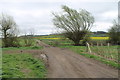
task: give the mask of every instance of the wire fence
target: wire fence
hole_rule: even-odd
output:
[[[117,56],[119,56],[118,53],[118,46],[114,46],[110,45],[110,43],[108,43],[108,44],[103,46],[101,43],[97,43],[100,45],[93,45],[89,43],[87,43],[87,52],[89,52],[91,54],[99,56],[104,58],[108,60],[112,60],[113,61],[118,62],[119,57]]]

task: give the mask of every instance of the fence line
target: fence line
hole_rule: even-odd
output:
[[[99,45],[100,44],[100,46],[104,46],[103,45],[102,43],[96,43],[98,44],[95,46],[91,43],[88,43],[87,41],[86,46],[86,51],[90,54],[104,58],[108,60],[118,62],[118,58],[117,60],[115,56],[115,59],[112,54],[111,56],[111,52],[110,54],[109,50],[107,52],[104,52],[104,49],[101,50],[99,46]],[[107,47],[108,45],[108,50],[110,46],[110,43],[106,44]],[[94,50],[95,47],[97,49],[97,52],[95,51]],[[106,53],[109,53],[109,55],[103,55]],[[104,53],[102,53],[103,51]]]

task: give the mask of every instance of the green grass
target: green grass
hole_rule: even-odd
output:
[[[2,77],[5,78],[45,78],[46,74],[46,69],[44,64],[41,60],[37,59],[36,59],[31,55],[33,54],[26,54],[28,53],[20,54],[16,54],[12,53],[14,54],[3,54],[2,71],[3,69]]]
[[[27,45],[26,44],[25,42],[26,40],[28,44],[29,42],[32,46],[36,45],[35,39],[31,37],[32,38],[25,38],[27,39],[22,38],[18,38],[19,40],[19,45],[23,47]]]
[[[28,47],[12,47],[2,48],[3,51],[8,50],[22,50],[35,49],[43,49],[43,47],[39,46],[32,46]]]
[[[118,60],[118,48],[117,50],[118,46],[108,46],[110,47],[106,46],[91,46],[91,48],[92,52],[98,54],[102,55],[113,58],[113,59]]]
[[[51,45],[52,46],[58,46],[56,47],[63,46],[67,46],[73,44],[74,44],[71,40],[65,39],[60,39],[56,40],[50,39],[39,39],[41,40],[47,44]]]
[[[67,48],[74,51],[78,53],[81,52],[86,52],[86,47],[84,46],[76,46],[70,45],[72,46],[60,46],[60,48]]]
[[[120,69],[120,64],[117,63],[113,61],[109,61],[104,58],[90,54],[80,53],[79,54],[84,56],[90,58],[97,60],[109,65],[114,67]]]

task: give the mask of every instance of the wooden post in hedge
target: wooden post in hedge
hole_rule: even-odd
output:
[[[88,42],[86,42],[86,47],[87,47],[86,51],[90,53],[91,53],[91,51],[90,46]]]
[[[110,45],[110,43],[108,43],[108,48]]]
[[[97,46],[98,48],[99,44],[97,41]]]
[[[103,43],[101,41],[101,46],[103,46]]]

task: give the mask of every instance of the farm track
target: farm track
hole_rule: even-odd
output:
[[[56,47],[52,47],[38,40],[37,42],[38,44],[39,45],[44,47],[44,52],[47,54],[49,62],[48,62],[49,64],[47,78],[118,78],[118,70],[105,65],[106,64],[103,64],[99,62],[85,57],[75,53],[69,50],[65,49],[58,48]]]

